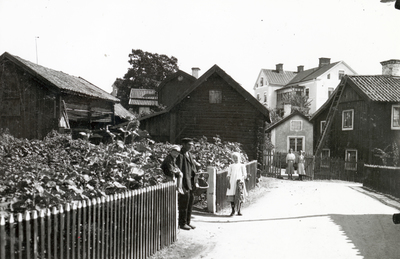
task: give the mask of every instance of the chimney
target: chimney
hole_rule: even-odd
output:
[[[280,64],[276,64],[276,72],[281,73],[283,73],[283,65],[281,62]]]
[[[330,58],[325,58],[321,57],[320,59],[319,57],[319,67],[326,66],[324,65],[329,65],[330,63]]]
[[[199,74],[200,68],[196,67],[193,67],[192,70],[192,76],[196,78],[196,80],[199,76]]]
[[[382,66],[382,75],[396,76],[400,76],[400,60],[396,59],[393,59],[389,60],[380,62]]]
[[[303,65],[299,65],[298,67],[297,65],[297,73],[303,72],[304,70],[304,66]]]

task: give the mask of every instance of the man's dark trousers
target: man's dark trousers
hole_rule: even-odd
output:
[[[190,225],[191,219],[192,210],[194,199],[194,194],[192,190],[188,190],[183,194],[178,194],[178,200],[179,220],[179,226],[183,226],[186,224]]]

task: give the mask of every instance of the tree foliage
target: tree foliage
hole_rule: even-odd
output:
[[[139,49],[132,49],[132,53],[128,55],[130,56],[128,61],[131,66],[123,77],[124,78],[117,78],[114,84],[118,89],[117,98],[121,99],[121,104],[128,109],[129,97],[131,88],[146,89],[156,89],[160,82],[164,80],[169,75],[174,73],[179,69],[177,64],[178,60],[174,56],[169,57],[165,55],[161,54],[146,52]]]
[[[312,100],[308,96],[304,95],[292,94],[288,94],[290,95],[283,95],[283,97],[282,99],[284,104],[291,104],[291,112],[293,112],[296,110],[297,110],[303,114],[308,116]]]

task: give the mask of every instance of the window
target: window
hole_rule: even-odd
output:
[[[348,170],[356,170],[357,168],[357,150],[350,149],[346,149],[345,152],[345,169]]]
[[[354,110],[352,109],[350,110],[343,110],[342,115],[342,130],[353,130],[354,116]]]
[[[290,123],[290,131],[301,131],[302,129],[302,121],[300,120],[291,120]]]
[[[305,90],[305,94],[308,98],[309,96],[309,88],[306,88]]]
[[[400,105],[392,105],[391,125],[391,129],[398,130],[400,130]]]
[[[212,103],[222,103],[222,91],[218,90],[210,90],[209,93],[209,102]]]
[[[327,77],[327,79],[330,79],[330,74],[328,74]]]
[[[339,70],[338,75],[338,79],[341,80],[344,76],[345,74],[344,70]]]
[[[321,154],[321,167],[324,167],[329,168],[330,164],[330,149],[322,149]]]
[[[267,94],[268,93],[264,92],[264,103],[268,102],[267,101]]]
[[[321,121],[320,124],[320,133],[322,134],[323,131],[326,125],[326,121]]]
[[[263,77],[261,77],[260,80],[260,86],[263,86],[264,81],[263,83]]]
[[[334,90],[334,88],[333,87],[329,87],[328,90],[328,98],[331,96]]]
[[[261,95],[257,94],[257,100],[260,101],[260,96]]]
[[[288,151],[290,147],[291,149],[292,147],[293,151],[297,151],[297,152],[301,150],[305,150],[304,145],[304,138],[306,137],[301,137],[295,136],[297,137],[290,137],[289,135],[288,140],[288,145],[289,143],[288,149]]]

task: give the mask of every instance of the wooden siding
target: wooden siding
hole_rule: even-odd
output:
[[[357,159],[365,161],[366,163],[379,164],[380,160],[371,152],[375,148],[385,149],[390,144],[396,141],[399,148],[400,146],[400,131],[391,130],[391,103],[374,102],[363,99],[352,87],[346,85],[337,111],[325,144],[323,147],[329,148],[331,157],[344,158],[346,149],[357,149]],[[354,109],[354,117],[353,130],[342,130],[342,111],[350,109]],[[314,143],[319,138],[321,133],[320,126],[320,122],[326,118],[329,109],[327,109],[314,119]]]
[[[222,78],[218,74],[213,74],[202,84],[192,91],[190,95],[173,108],[170,112],[147,119],[141,122],[141,127],[147,130],[152,137],[156,140],[163,141],[168,141],[172,143],[180,143],[181,138],[187,137],[198,138],[205,136],[210,140],[218,134],[223,141],[238,142],[242,144],[250,159],[257,159],[257,145],[259,141],[264,141],[257,138],[258,131],[263,132],[264,126],[266,120],[265,116],[252,105],[239,93]],[[217,90],[222,91],[222,103],[209,103],[209,90]]]
[[[165,86],[160,89],[158,93],[158,98],[159,104],[161,104],[168,107],[174,103],[180,97],[182,93],[186,91],[189,86],[193,83],[193,80],[189,80],[189,79],[183,76],[181,81],[178,80],[179,76],[167,83],[168,87]]]
[[[24,138],[43,138],[52,128],[57,128],[58,122],[56,118],[58,113],[59,105],[55,94],[44,88],[40,83],[11,62],[5,62],[0,65],[0,102],[1,100],[0,128],[8,128],[14,136]],[[6,96],[6,91],[11,88],[15,89],[16,98],[8,99]],[[13,106],[6,102],[7,99],[11,101]]]

